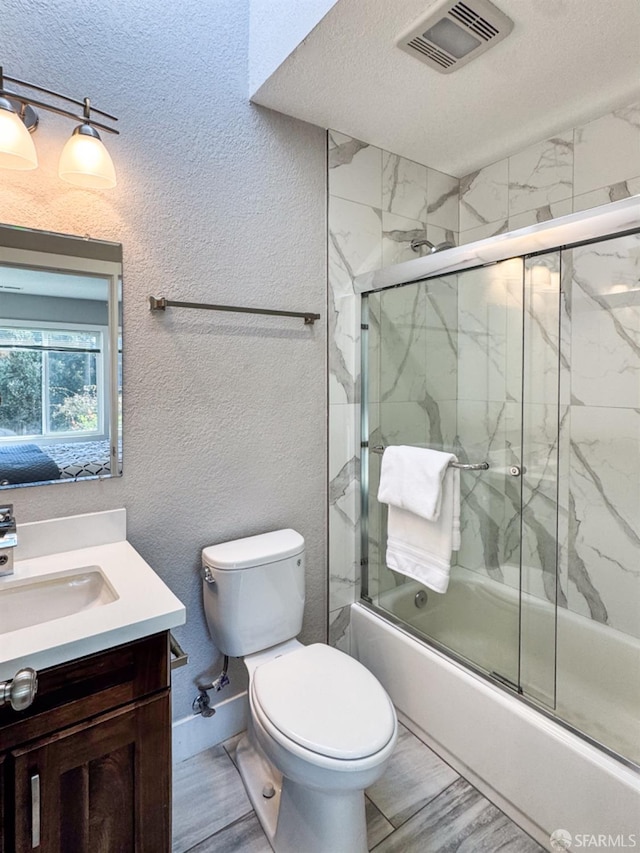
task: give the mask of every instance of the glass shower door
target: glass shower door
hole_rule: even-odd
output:
[[[523,260],[517,259],[367,295],[366,377],[363,406],[369,417],[364,438],[370,450],[362,456],[367,467],[368,527],[364,548],[368,562],[368,595],[373,603],[416,632],[514,688],[519,688],[520,597],[522,461]],[[376,501],[381,459],[375,448],[392,444],[413,444],[456,453],[461,463],[489,462],[488,471],[461,471],[461,548],[453,556],[450,585],[446,594],[438,594],[388,569],[385,564],[387,508]]]
[[[561,252],[553,252],[525,258],[523,384],[523,399],[521,593],[520,687],[524,694],[551,708],[555,707],[556,665],[557,604],[563,605],[565,598],[558,582],[559,477],[560,473],[559,431],[567,416],[567,400],[560,397],[560,379],[568,367],[565,335],[561,336]]]
[[[371,293],[364,298],[363,367],[363,597],[401,626],[515,690],[626,761],[640,763],[640,572],[638,568],[640,495],[640,233],[628,233]],[[461,471],[461,548],[453,554],[449,590],[441,595],[385,566],[387,508],[376,501],[381,459],[376,447],[407,443],[454,452],[462,463],[488,462],[487,471]]]

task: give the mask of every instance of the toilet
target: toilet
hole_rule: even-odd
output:
[[[243,658],[249,675],[249,725],[237,748],[237,762],[247,793],[275,853],[367,853],[364,790],[380,777],[393,751],[397,736],[397,719],[393,705],[379,682],[364,666],[346,654],[325,644],[302,645],[296,638],[301,629],[304,603],[304,539],[296,530],[284,529],[207,547],[203,551],[205,613],[213,641],[223,654]]]

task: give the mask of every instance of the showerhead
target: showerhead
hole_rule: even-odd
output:
[[[414,252],[419,253],[422,247],[428,247],[428,254],[430,254],[455,247],[454,243],[450,241],[444,241],[436,245],[435,245],[428,240],[423,238],[418,238],[411,241],[410,246]]]
[[[412,240],[410,244],[411,249],[415,252],[418,253],[423,246],[427,246],[429,253],[433,253],[437,248],[428,240],[423,238],[418,238]]]

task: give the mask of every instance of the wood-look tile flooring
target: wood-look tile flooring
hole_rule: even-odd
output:
[[[366,801],[369,849],[381,853],[530,853],[540,853],[543,849],[504,814],[446,764],[404,726],[400,726],[400,734],[395,752],[382,778],[367,791]],[[271,848],[252,809],[233,759],[237,737],[212,748],[174,766],[174,830],[173,853],[270,853]]]

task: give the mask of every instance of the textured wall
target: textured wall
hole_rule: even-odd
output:
[[[318,23],[335,4],[337,0],[304,0],[304,3],[292,3],[288,0],[250,0],[249,90],[252,96],[262,86],[291,53],[295,51]]]
[[[191,657],[191,665],[174,676],[176,716],[189,715],[194,680],[217,667],[216,653],[206,633],[201,606],[199,571],[200,548],[206,544],[286,526],[297,528],[307,539],[307,603],[304,638],[324,638],[326,621],[325,304],[325,135],[319,129],[250,105],[247,99],[248,2],[233,0],[160,4],[139,0],[122,4],[100,0],[8,0],[3,7],[3,61],[5,72],[82,98],[87,93],[96,105],[119,116],[122,136],[105,138],[118,170],[119,187],[104,193],[78,190],[57,179],[57,158],[72,124],[45,113],[35,140],[41,164],[33,173],[2,172],[0,222],[120,241],[124,248],[125,428],[123,479],[30,488],[10,493],[21,522],[122,506],[128,510],[129,539],[188,607],[188,625],[176,633]],[[145,297],[151,293],[180,299],[318,311],[324,319],[311,328],[290,319],[248,317],[173,310],[164,315],[150,315]]]

